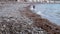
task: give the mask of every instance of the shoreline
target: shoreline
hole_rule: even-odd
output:
[[[23,10],[22,14],[26,16],[30,19],[32,19],[35,25],[35,26],[40,27],[46,31],[51,33],[49,34],[53,33],[51,34],[56,33],[58,32],[54,32],[56,31],[55,28],[56,29],[60,30],[60,26],[59,26],[55,24],[54,24],[47,19],[41,17],[41,16],[34,13],[30,10],[29,9],[27,6],[25,10]],[[54,31],[52,30],[54,29]],[[51,29],[50,30],[50,28],[51,28]]]
[[[58,33],[60,33],[60,27],[58,25],[52,24],[52,22],[50,22],[49,20],[41,17],[41,15],[38,15],[38,14],[33,13],[29,8],[30,8],[30,4],[26,4],[26,5],[21,5],[18,3],[15,4],[15,3],[12,3],[12,4],[7,3],[8,5],[7,4],[5,9],[6,9],[6,11],[7,11],[6,14],[7,14],[7,17],[3,17],[1,18],[2,19],[2,21],[0,21],[0,23],[1,25],[0,26],[2,27],[0,29],[1,31],[0,31],[0,34],[2,34],[3,31],[4,33],[17,34],[17,31],[19,33],[21,32],[21,29],[23,30],[26,30],[24,28],[28,29],[27,28],[30,28],[31,27],[31,28],[35,26],[35,27],[42,28],[44,30],[50,33],[51,34],[57,33],[58,30]],[[9,11],[9,10],[14,10],[14,11]],[[4,6],[5,7],[2,2],[2,4],[3,6],[2,7]],[[2,13],[5,16],[5,14],[4,13]],[[3,10],[4,8],[2,9]],[[21,28],[22,25],[22,28]],[[12,5],[10,6],[10,5]],[[9,8],[10,7],[10,9]],[[17,11],[15,12],[15,11]],[[8,14],[7,13],[8,12]],[[12,12],[10,13],[10,12]],[[11,15],[13,15],[11,16]],[[16,17],[16,16],[18,16]],[[27,26],[29,26],[27,27]],[[33,26],[31,27],[31,26]],[[24,3],[23,3],[24,4]],[[13,7],[13,8],[12,7]],[[17,9],[18,8],[18,9]],[[20,9],[21,8],[21,9]],[[8,10],[9,9],[9,10]],[[17,10],[16,9],[17,9]],[[8,10],[8,11],[7,10]],[[2,11],[1,11],[2,12]],[[4,11],[5,12],[5,11]],[[10,15],[10,16],[9,15]],[[14,18],[15,17],[15,18]],[[32,24],[32,25],[31,25]],[[21,29],[20,29],[21,28]]]

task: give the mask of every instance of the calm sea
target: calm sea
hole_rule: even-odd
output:
[[[60,25],[60,4],[39,4],[35,5],[36,9],[35,7],[35,12],[40,15],[44,18],[45,18],[58,25]]]

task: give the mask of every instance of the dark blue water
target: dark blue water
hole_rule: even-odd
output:
[[[60,4],[39,4],[35,5],[36,7],[35,12],[40,15],[44,18],[46,18],[52,22],[58,25],[60,25]]]

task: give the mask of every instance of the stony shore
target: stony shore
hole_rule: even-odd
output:
[[[57,31],[60,31],[60,29],[59,26],[52,24],[52,22],[50,22],[48,19],[45,19],[41,17],[41,16],[34,13],[31,10],[29,10],[29,7],[26,6],[29,6],[29,4],[19,4],[19,3],[14,3],[12,4],[12,3],[7,3],[7,4],[0,4],[0,6],[1,8],[0,8],[0,34],[32,34],[32,31],[35,34],[36,31],[38,33],[39,31],[44,31],[46,33],[46,31],[51,33],[51,32],[53,33],[56,32],[56,30],[55,29],[58,29]],[[44,29],[44,30],[41,30]],[[43,28],[41,29],[41,28]],[[45,30],[45,31],[44,30]],[[43,32],[42,33],[43,33]]]
[[[27,16],[22,13],[29,4],[25,4],[13,3],[1,3],[0,6],[0,34],[32,34],[33,31],[33,33],[36,32],[38,33],[39,31],[36,30],[36,27],[32,24],[33,22],[33,20],[28,18]],[[28,12],[28,11],[27,10],[27,12]],[[37,27],[37,29],[38,29],[38,28]],[[39,29],[40,31],[40,28]],[[43,32],[42,31],[42,33],[43,33]]]

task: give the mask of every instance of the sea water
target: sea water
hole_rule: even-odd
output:
[[[36,5],[35,6],[35,13],[40,15],[44,18],[45,18],[58,25],[60,25],[60,4],[38,4]]]

